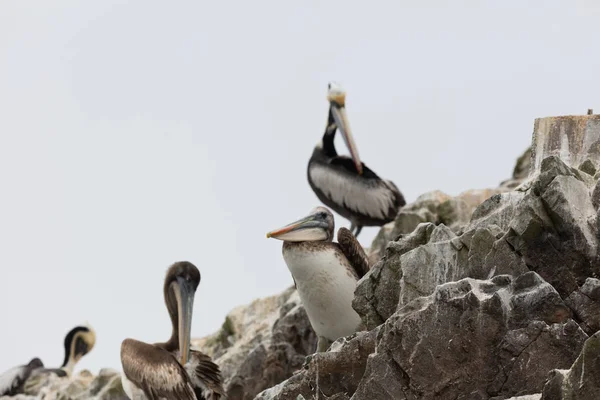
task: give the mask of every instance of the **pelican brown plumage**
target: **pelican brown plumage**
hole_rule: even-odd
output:
[[[326,207],[315,207],[308,216],[274,231],[267,233],[267,237],[283,240],[283,257],[292,275],[302,302],[307,313],[311,324],[318,337],[317,353],[326,351],[330,344],[338,338],[352,334],[360,327],[361,319],[352,306],[357,281],[369,271],[368,259],[360,244],[348,229],[341,227],[337,235],[338,243],[333,243],[334,217]]]
[[[225,397],[219,367],[206,355],[199,351],[190,349],[191,326],[194,296],[201,279],[200,272],[191,262],[175,262],[168,270],[163,287],[164,298],[172,323],[172,334],[169,340],[163,343],[149,344],[132,339],[125,339],[121,344],[122,380],[124,390],[131,400],[179,399],[188,400],[218,400]]]

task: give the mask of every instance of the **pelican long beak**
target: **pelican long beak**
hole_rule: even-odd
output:
[[[179,342],[179,348],[181,356],[181,365],[184,366],[190,358],[190,348],[191,326],[195,291],[191,282],[187,281],[182,278],[177,278],[177,290],[175,290],[178,308],[178,320]]]
[[[354,163],[359,175],[361,175],[363,171],[362,163],[359,157],[358,151],[351,132],[345,106],[332,103],[331,106],[331,111],[335,122],[349,150]]]
[[[299,241],[322,240],[328,236],[327,232],[328,226],[326,222],[318,218],[316,215],[312,214],[299,220],[289,224],[279,229],[271,231],[266,234],[266,238],[272,238],[290,241]]]

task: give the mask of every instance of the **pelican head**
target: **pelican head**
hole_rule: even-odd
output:
[[[309,215],[299,220],[289,224],[281,228],[267,233],[267,238],[273,238],[290,242],[325,241],[333,241],[334,219],[332,214],[327,208],[319,206],[313,209]]]
[[[29,367],[33,369],[38,368],[43,368],[44,366],[43,362],[38,358],[34,358],[26,365]]]
[[[330,102],[330,113],[348,148],[359,176],[363,171],[362,163],[359,157],[358,151],[351,132],[345,106],[346,96],[345,90],[338,84],[332,81],[328,86],[327,100]]]
[[[196,266],[189,262],[184,261],[175,263],[168,269],[165,281],[165,300],[170,314],[173,321],[173,325],[178,334],[178,339],[179,349],[181,356],[181,365],[185,365],[189,359],[190,355],[190,345],[191,327],[194,297],[197,288],[201,280],[200,272]]]
[[[65,353],[65,358],[61,368],[70,376],[71,375],[76,364],[80,359],[91,351],[95,345],[96,337],[95,331],[93,329],[88,323],[80,326],[77,326],[69,331],[65,337],[64,341]]]

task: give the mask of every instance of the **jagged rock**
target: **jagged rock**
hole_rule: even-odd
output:
[[[439,241],[430,241],[401,256],[399,262],[402,271],[400,285],[400,299],[399,306],[404,305],[418,297],[431,294],[437,285],[469,277],[477,279],[488,279],[501,274],[508,274],[517,276],[528,271],[527,267],[513,254],[514,259],[509,258],[498,261],[498,249],[502,250],[505,245],[499,237],[502,232],[495,224],[485,228],[478,228],[469,231],[469,247],[466,246],[462,238],[455,238]],[[505,246],[502,254],[506,254],[507,250]],[[388,262],[395,262],[388,258]]]
[[[128,400],[121,384],[121,377],[119,372],[111,369],[102,369],[97,376],[86,370],[81,371],[80,373],[72,377],[59,377],[52,373],[33,374],[26,382],[23,389],[24,393],[11,397],[5,396],[0,399],[25,400],[35,399],[54,400],[82,400],[86,399],[105,400]]]
[[[371,265],[375,265],[384,254],[385,248],[390,241],[397,240],[399,236],[413,232],[419,224],[429,222],[436,224],[444,224],[458,234],[462,233],[465,227],[470,221],[475,209],[486,200],[511,190],[521,184],[527,175],[530,168],[531,152],[528,148],[518,159],[511,179],[502,183],[500,187],[492,189],[470,190],[464,192],[455,197],[450,196],[440,191],[432,191],[419,196],[415,201],[405,206],[401,209],[394,222],[384,226],[373,241],[368,254]],[[514,203],[519,195],[510,194],[514,197],[510,201]],[[481,210],[485,215],[489,214],[486,210]],[[511,220],[506,215],[504,219]]]
[[[591,182],[583,178],[580,172],[566,165],[558,157],[550,157],[541,163],[540,173],[522,191],[498,194],[485,201],[475,210],[464,234],[457,238],[443,230],[440,240],[432,240],[432,234],[425,235],[417,230],[415,246],[395,254],[390,250],[401,241],[388,244],[386,255],[376,267],[359,284],[354,303],[355,308],[370,329],[388,318],[386,325],[390,323],[392,310],[435,292],[440,285],[465,278],[485,279],[504,274],[514,275],[521,283],[536,276],[537,283],[553,293],[552,302],[536,294],[542,301],[529,303],[527,307],[515,307],[510,318],[515,319],[521,312],[529,313],[521,320],[526,321],[543,316],[544,326],[534,323],[514,333],[525,338],[536,338],[528,348],[535,349],[539,340],[551,347],[547,342],[566,330],[577,331],[581,340],[583,331],[574,321],[556,325],[572,314],[546,280],[553,284],[582,323],[582,328],[590,334],[598,329],[599,319],[597,293],[599,265],[596,261],[598,233],[595,210],[590,193]],[[536,375],[517,369],[513,375],[506,374],[504,385],[516,387],[527,385],[522,379],[542,382],[544,371],[555,367],[556,359],[550,359],[541,352],[536,352],[539,368],[535,369]],[[472,392],[461,392],[459,396],[466,396],[487,398],[479,387]],[[386,373],[391,374],[392,364],[379,361]],[[390,384],[368,389],[390,391]],[[575,347],[571,346],[564,350],[572,355]],[[396,373],[397,382],[403,382],[402,374]],[[537,271],[544,279],[531,274],[529,270]],[[542,386],[538,385],[530,390],[539,392]],[[500,393],[506,389],[498,388],[491,391]],[[432,330],[433,323],[423,324]],[[392,333],[383,331],[383,338]],[[532,358],[526,351],[524,357]]]
[[[544,400],[595,400],[600,399],[600,331],[587,340],[584,345],[581,353],[569,370],[561,370],[559,369],[552,371],[544,388],[541,399]]]
[[[600,179],[596,179],[596,183],[592,192],[592,203],[595,209],[599,209],[600,207]]]
[[[470,238],[469,232],[482,227],[488,227],[495,224],[501,231],[505,231],[509,228],[509,224],[515,216],[517,206],[523,199],[525,193],[519,192],[508,192],[493,195],[483,202],[474,210],[468,227],[467,228],[465,240]],[[470,245],[466,241],[465,244]]]
[[[461,279],[469,276],[468,265],[468,258],[469,250],[464,246],[457,246],[450,240],[439,242],[431,242],[421,246],[401,256],[400,261],[402,272],[400,284],[400,299],[399,306],[404,305],[418,297],[426,296],[432,293],[437,285]]]
[[[572,292],[570,296],[565,300],[566,304],[572,309],[580,322],[581,327],[589,334],[592,334],[600,330],[600,280],[593,278],[588,278],[582,287],[577,290]]]
[[[523,154],[517,159],[516,164],[513,170],[513,174],[512,178],[515,180],[522,179],[526,179],[529,174],[531,166],[531,148],[527,148]]]
[[[510,274],[517,276],[526,272],[529,270],[527,266],[520,256],[514,250],[509,244],[507,240],[508,235],[505,235],[494,242],[490,251],[485,257],[483,270],[488,272],[488,278],[501,274]]]
[[[295,399],[299,396],[309,399],[317,398],[338,399],[349,398],[355,391],[364,373],[368,356],[375,351],[375,345],[377,330],[369,332],[360,332],[350,337],[341,339],[333,343],[328,352],[315,354],[305,369],[278,385],[259,394],[255,399],[260,400],[278,400]]]
[[[454,199],[448,195],[440,191],[433,191],[420,196],[412,203],[408,204],[401,209],[394,222],[387,225],[376,237],[372,243],[369,254],[369,259],[373,266],[379,260],[379,256],[384,254],[385,248],[390,241],[398,239],[402,235],[408,234],[414,231],[419,224],[428,222],[438,224],[443,220],[450,221],[457,225],[461,225],[467,222],[471,212],[467,210],[467,203],[461,199]],[[454,208],[459,206],[460,210]]]
[[[367,254],[370,266],[374,266],[383,256],[385,249],[387,245],[392,239],[391,237],[395,222],[390,222],[382,227],[379,231],[375,238],[374,238],[368,251],[365,249],[366,254]]]
[[[314,352],[316,347],[316,337],[295,288],[290,288],[280,295],[254,301],[250,305],[237,308],[229,313],[223,326],[220,331],[208,337],[194,342],[194,346],[209,354],[221,368],[224,384],[229,400],[252,399],[257,393],[282,381],[291,376],[293,372],[300,368],[305,360],[305,356]]]
[[[128,398],[124,392],[121,380],[121,376],[119,372],[111,369],[101,369],[97,377],[91,382],[86,391],[79,397],[82,399],[86,399],[93,398],[99,400],[127,400]]]
[[[526,194],[518,206],[510,226],[511,233],[507,240],[528,266],[532,270],[537,272],[557,289],[562,296],[566,297],[583,283],[587,277],[598,277],[600,273],[600,264],[596,263],[597,251],[597,241],[596,212],[593,207],[588,188],[573,170],[556,157],[550,157],[542,162],[541,172],[532,187]]]
[[[366,371],[353,399],[457,399],[488,398],[492,396],[508,396],[540,392],[548,372],[553,368],[568,366],[577,356],[587,336],[569,316],[569,310],[552,287],[532,271],[512,281],[509,276],[499,276],[489,281],[467,279],[438,286],[432,295],[415,299],[389,318],[382,327],[376,353],[369,357]]]
[[[384,258],[372,267],[368,274],[358,282],[353,303],[353,307],[361,317],[367,329],[372,329],[381,324],[396,311],[399,302],[400,282],[402,275],[400,257],[407,252],[428,242],[435,228],[433,223],[422,223],[412,233],[403,236],[394,242],[390,242],[386,249]]]
[[[514,167],[512,177],[509,179],[501,182],[500,187],[504,189],[512,190],[515,189],[523,183],[529,176],[531,169],[532,154],[531,147],[528,147],[521,156],[519,156]]]
[[[520,192],[498,193],[494,190],[483,191],[468,191],[461,194],[461,201],[473,208],[463,222],[467,223],[466,232],[457,238],[454,231],[440,223],[439,210],[450,204],[451,198],[440,192],[432,192],[422,196],[404,209],[406,213],[413,213],[418,210],[432,220],[426,231],[422,228],[425,224],[418,225],[411,235],[401,235],[396,241],[388,242],[384,257],[358,285],[353,304],[366,326],[371,329],[384,321],[399,307],[417,297],[431,294],[437,285],[469,277],[480,279],[488,279],[496,275],[509,274],[517,276],[529,270],[519,254],[515,252],[504,236],[526,194]],[[380,248],[384,238],[397,233],[397,227],[407,214],[399,214],[391,234],[388,227],[385,234],[379,236],[370,249]],[[430,225],[439,224],[434,233]]]
[[[580,164],[578,168],[579,170],[584,172],[593,177],[596,173],[597,172],[597,168],[595,164],[592,160],[588,159],[585,160],[585,161]]]
[[[449,199],[439,205],[437,209],[437,221],[440,223],[453,228],[458,232],[469,220],[474,207],[470,207],[468,203],[463,199],[458,197]]]

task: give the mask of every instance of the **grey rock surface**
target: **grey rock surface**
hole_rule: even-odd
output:
[[[579,321],[580,325],[588,334],[592,334],[600,330],[600,280],[593,278],[588,278],[582,287],[572,292],[566,300],[566,304],[571,308]]]
[[[569,167],[556,157],[550,157],[542,162],[541,173],[517,207],[516,215],[511,222],[508,242],[522,258],[530,270],[534,270],[555,287],[562,296],[566,297],[584,283],[588,277],[598,277],[600,273],[600,264],[596,263],[598,244],[596,218],[596,211],[591,203],[590,188],[578,176],[576,171]]]
[[[5,396],[0,399],[27,400],[33,399],[56,400],[82,400],[86,399],[103,400],[128,400],[121,383],[121,377],[118,371],[110,369],[103,369],[99,371],[98,375],[94,376],[91,372],[84,370],[71,377],[59,377],[52,373],[46,373],[34,375],[29,378],[25,384],[23,389],[24,393],[11,397]]]
[[[435,227],[432,223],[421,223],[412,233],[404,235],[394,242],[390,242],[385,251],[384,258],[372,267],[370,271],[357,285],[353,306],[362,318],[367,329],[372,329],[381,324],[395,312],[398,306],[402,273],[400,257],[404,254],[424,244],[428,243]]]
[[[569,370],[562,370],[559,369],[552,371],[542,393],[542,400],[591,400],[600,399],[600,332],[594,335],[587,340],[581,353]]]
[[[403,307],[382,326],[376,354],[369,357],[367,370],[353,399],[369,399],[369,393],[378,392],[381,399],[432,399],[485,398],[540,393],[549,371],[557,365],[563,368],[577,357],[587,336],[570,317],[570,311],[553,288],[532,271],[514,280],[506,275],[483,281],[468,278],[438,286],[430,296],[417,298]],[[390,370],[395,372],[397,387],[388,386]]]
[[[229,400],[253,399],[258,393],[290,377],[294,371],[299,370],[304,362],[306,355],[313,353],[316,348],[316,338],[296,290],[292,287],[279,295],[257,300],[249,305],[236,308],[228,314],[221,330],[211,336],[195,341],[194,346],[209,354],[221,369],[227,396]]]
[[[518,159],[511,179],[502,182],[500,187],[477,190],[468,190],[454,197],[439,191],[428,192],[420,196],[413,202],[408,204],[401,209],[394,222],[388,224],[382,228],[371,244],[368,255],[372,265],[375,265],[384,254],[387,243],[397,240],[399,236],[413,232],[419,224],[429,222],[436,225],[444,224],[457,234],[463,233],[465,227],[470,221],[474,212],[480,204],[496,195],[509,192],[524,182],[528,175],[531,161],[531,152],[528,148]],[[488,206],[495,207],[492,201]],[[489,214],[484,208],[483,213],[487,215]],[[505,220],[509,217],[504,216]]]
[[[280,400],[295,399],[300,395],[307,399],[320,398],[349,398],[355,391],[365,371],[368,356],[375,351],[375,344],[378,331],[374,330],[369,332],[360,332],[350,337],[341,339],[333,343],[328,352],[315,354],[305,368],[299,373],[278,385],[259,394],[255,399],[275,399]]]

